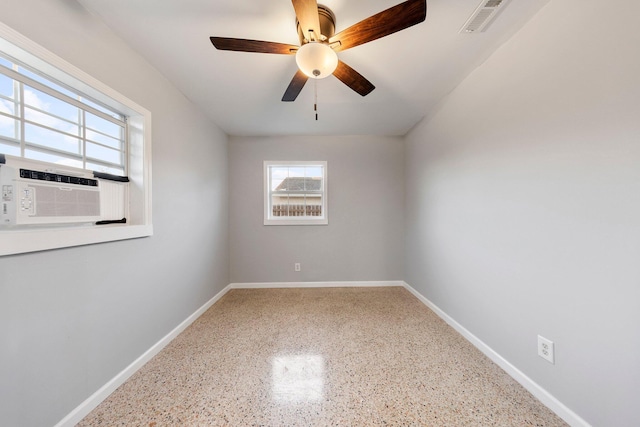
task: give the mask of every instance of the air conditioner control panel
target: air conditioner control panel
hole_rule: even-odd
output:
[[[25,188],[21,190],[20,208],[22,212],[28,214],[26,215],[31,215],[35,214],[34,190],[31,188]]]

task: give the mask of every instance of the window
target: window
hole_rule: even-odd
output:
[[[264,161],[264,180],[265,184],[264,205],[264,225],[328,225],[327,202],[327,163],[322,161],[314,162],[286,162]]]
[[[126,115],[90,100],[72,88],[67,88],[47,77],[37,74],[35,70],[0,52],[0,153],[66,166],[124,176],[126,175],[127,145]]]
[[[41,222],[16,222],[14,226],[0,227],[0,256],[5,255],[149,236],[153,234],[151,219],[151,118],[150,112],[4,24],[0,22],[0,155],[0,161],[6,161],[3,180],[11,170],[23,170],[44,171],[43,179],[48,180],[52,177],[68,183],[76,177],[106,180],[113,184],[99,185],[101,206],[107,206],[107,212],[101,211],[101,217],[117,211],[127,212],[126,223],[99,221],[82,224],[51,224],[45,220]],[[126,186],[117,184],[115,175],[129,177]],[[3,200],[15,200],[8,185],[8,192],[2,191]],[[102,203],[103,197],[119,203]],[[40,212],[39,218],[54,214]],[[45,204],[42,197],[34,201]],[[107,226],[96,223],[110,222]]]

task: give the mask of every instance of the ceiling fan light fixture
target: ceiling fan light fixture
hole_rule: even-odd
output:
[[[338,63],[338,57],[331,47],[326,44],[318,42],[310,42],[300,47],[296,53],[296,62],[300,70],[306,75],[311,78],[320,79],[327,77],[333,73],[337,67]]]
[[[317,4],[317,0],[291,0],[296,16],[296,28],[300,42],[298,45],[257,40],[223,37],[210,37],[211,43],[220,50],[288,55],[295,55],[298,69],[282,97],[283,102],[294,101],[310,77],[316,81],[332,74],[340,81],[361,96],[365,96],[375,89],[374,85],[359,73],[337,58],[336,53],[385,37],[425,21],[427,8],[427,0],[407,0],[371,16],[335,34],[335,15],[328,7]],[[509,1],[507,0],[483,0],[487,7]]]

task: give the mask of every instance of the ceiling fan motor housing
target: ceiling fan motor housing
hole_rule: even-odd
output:
[[[326,6],[318,4],[318,11],[321,34],[314,36],[319,39],[315,41],[323,42],[332,37],[335,33],[335,20],[336,22],[335,14]],[[304,32],[297,18],[296,19],[296,26],[301,45],[308,43],[310,41],[310,36],[305,29]]]

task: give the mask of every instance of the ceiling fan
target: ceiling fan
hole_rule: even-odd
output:
[[[365,19],[340,32],[335,35],[335,15],[328,7],[317,4],[317,0],[292,0],[297,20],[296,24],[301,46],[273,42],[223,37],[210,37],[211,42],[218,50],[294,55],[299,68],[285,92],[282,101],[290,102],[295,100],[309,78],[318,79],[325,78],[332,74],[353,90],[364,97],[375,89],[374,85],[352,68],[337,58],[336,53],[380,38],[410,27],[424,21],[426,17],[426,0],[408,0]]]

